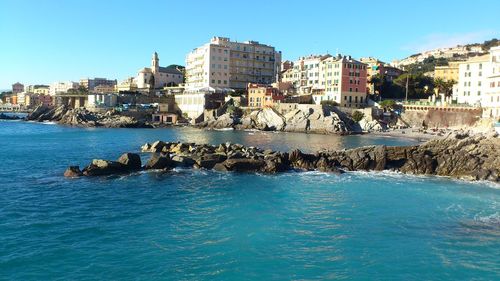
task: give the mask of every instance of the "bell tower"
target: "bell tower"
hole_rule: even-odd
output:
[[[153,74],[158,73],[159,71],[159,58],[157,52],[154,52],[154,53],[152,57],[152,70]]]

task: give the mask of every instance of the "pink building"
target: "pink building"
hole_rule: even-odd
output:
[[[17,94],[23,92],[24,90],[24,85],[18,82],[12,85],[12,90],[13,94]]]
[[[367,65],[348,56],[336,56],[323,59],[320,64],[319,80],[321,84],[313,94],[313,99],[316,104],[326,101],[331,101],[345,107],[349,107],[360,108],[365,106],[367,102],[366,88],[367,86]]]

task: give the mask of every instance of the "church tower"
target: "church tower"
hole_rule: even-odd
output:
[[[154,52],[152,59],[152,70],[153,74],[155,74],[159,72],[159,58],[157,52]]]

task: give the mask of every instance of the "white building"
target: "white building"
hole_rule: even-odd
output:
[[[183,83],[183,74],[177,67],[173,65],[166,67],[160,67],[158,54],[155,52],[152,57],[152,62],[151,68],[146,67],[139,70],[135,83],[139,89],[155,89],[162,88],[168,86],[176,86]]]
[[[79,83],[70,81],[66,81],[68,82],[56,82],[50,85],[49,95],[53,96],[57,94],[64,93],[71,89],[78,89],[79,87]]]
[[[475,106],[481,106],[481,102],[487,88],[486,80],[489,75],[490,68],[489,55],[484,55],[471,58],[470,59],[459,64],[459,80],[457,86],[456,96],[455,98],[459,104],[465,104]]]
[[[481,103],[483,107],[483,117],[491,117],[500,120],[500,46],[489,49],[490,50],[488,67],[489,67],[488,75],[486,79],[485,88],[485,94],[483,95]]]
[[[21,92],[17,93],[17,104],[25,106],[26,104],[26,92]]]
[[[254,41],[247,41],[242,43],[230,41],[230,38],[220,37],[213,37],[209,43],[195,49],[186,56],[186,89],[213,88],[220,88],[245,89],[248,83],[270,84],[275,82],[280,72],[281,58],[281,53],[276,51],[274,47]]]
[[[118,95],[114,94],[89,94],[88,97],[88,107],[91,108],[104,108],[113,107],[117,105]]]

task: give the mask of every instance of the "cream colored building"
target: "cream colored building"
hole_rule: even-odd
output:
[[[136,81],[134,77],[130,77],[120,82],[116,87],[117,92],[124,91],[136,91],[138,87],[137,86]]]
[[[490,55],[485,55],[481,56],[473,57],[466,61],[459,63],[459,76],[454,98],[460,104],[465,104],[473,106],[481,106],[481,103],[487,89],[487,82],[486,78],[488,77],[491,70],[490,63]]]
[[[68,90],[73,89],[78,89],[79,87],[79,83],[70,81],[66,81],[68,82],[56,82],[50,85],[50,87],[49,94],[52,96],[59,94],[68,92]]]
[[[489,68],[488,75],[486,78],[486,85],[485,95],[483,95],[481,104],[483,108],[483,117],[491,117],[495,119],[500,122],[500,46],[490,48],[489,61]]]
[[[281,58],[281,53],[276,51],[274,47],[254,41],[236,42],[224,37],[213,37],[209,43],[195,49],[188,54],[186,58],[186,88],[190,90],[205,88],[219,88],[244,89],[248,83],[253,83],[270,84],[276,81],[280,72]]]

